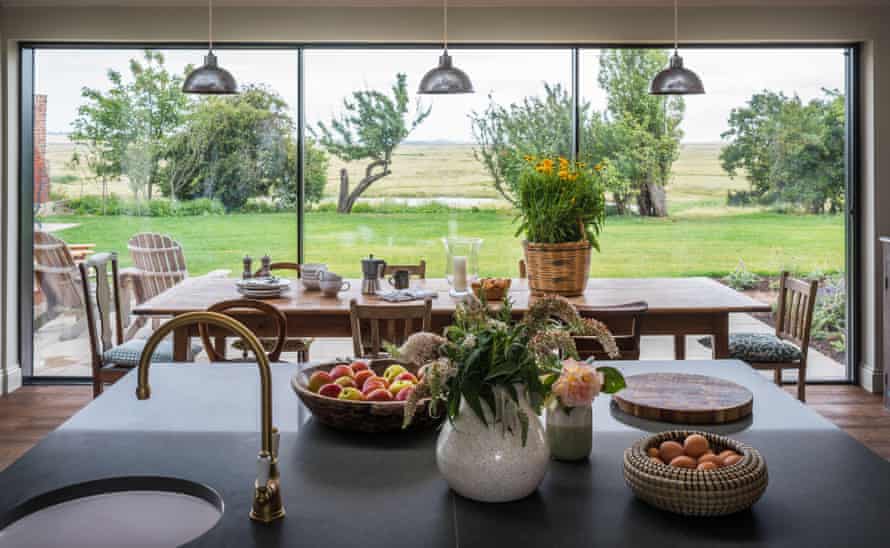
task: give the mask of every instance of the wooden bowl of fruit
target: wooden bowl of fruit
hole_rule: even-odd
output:
[[[766,462],[757,450],[742,443],[714,433],[686,431],[671,431],[661,433],[639,441],[624,452],[624,473],[625,481],[637,497],[654,506],[677,514],[697,516],[715,516],[731,514],[749,508],[763,495],[769,482]]]
[[[485,300],[491,302],[502,301],[511,287],[512,281],[510,278],[489,278],[480,278],[472,282],[473,293],[481,299],[484,295]]]
[[[418,383],[420,373],[416,366],[389,359],[330,362],[305,368],[292,378],[292,387],[303,403],[321,423],[337,429],[366,432],[382,432],[402,430],[405,402]],[[441,422],[442,417],[431,417],[428,410],[429,398],[418,401],[413,421],[407,430],[418,430],[433,427]]]

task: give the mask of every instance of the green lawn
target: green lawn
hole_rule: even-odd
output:
[[[665,219],[609,218],[601,241],[602,252],[593,256],[592,276],[650,277],[655,276],[725,275],[743,260],[748,268],[764,275],[786,269],[802,272],[843,270],[844,263],[844,229],[842,216],[789,215],[737,209],[733,215],[687,214]],[[482,237],[481,270],[484,275],[516,275],[516,261],[522,256],[519,242],[513,235],[512,216],[504,212],[463,210],[439,213],[365,214],[308,213],[306,220],[306,261],[329,263],[331,269],[349,276],[359,276],[359,259],[371,252],[392,262],[411,262],[426,258],[430,276],[443,276],[444,253],[441,238],[448,234]],[[96,242],[98,250],[118,250],[125,265],[130,263],[125,241],[131,235],[144,230],[169,234],[184,245],[190,270],[194,275],[223,267],[239,274],[244,253],[257,257],[267,252],[276,260],[294,260],[296,251],[296,219],[291,213],[172,218],[100,217],[60,216],[46,221],[79,224],[56,234],[71,243]]]

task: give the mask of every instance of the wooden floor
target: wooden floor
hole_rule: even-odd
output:
[[[0,471],[12,463],[47,434],[56,428],[91,400],[91,386],[26,386],[8,396],[0,397]],[[880,396],[869,394],[855,386],[812,385],[807,388],[808,405],[884,458],[890,460],[890,412],[883,408]],[[797,389],[791,385],[786,389],[794,395]]]

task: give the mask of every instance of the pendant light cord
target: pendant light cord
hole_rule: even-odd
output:
[[[213,26],[213,5],[212,0],[209,0],[209,50],[212,54],[213,48],[213,40],[212,36]]]
[[[447,0],[443,0],[443,44],[445,52],[447,52],[448,46],[448,17]]]
[[[674,0],[674,35],[675,54],[678,49],[678,8],[679,0]]]

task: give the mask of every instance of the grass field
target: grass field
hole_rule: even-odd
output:
[[[725,275],[743,261],[750,270],[769,275],[786,268],[799,272],[838,271],[844,266],[844,225],[842,216],[785,215],[756,208],[729,208],[725,204],[727,190],[747,189],[744,179],[730,180],[719,167],[719,144],[684,145],[668,189],[669,219],[609,218],[602,240],[602,253],[594,255],[592,271],[593,276],[648,276]],[[479,211],[455,210],[432,213],[409,212],[394,214],[356,213],[346,216],[328,212],[306,213],[306,261],[327,262],[334,271],[357,277],[360,258],[371,252],[392,262],[415,262],[422,257],[428,261],[431,277],[443,275],[444,253],[440,238],[450,234],[484,238],[480,268],[485,275],[514,275],[521,250],[509,211],[485,209]],[[57,233],[68,242],[94,242],[100,250],[118,250],[125,265],[129,262],[125,239],[140,231],[168,233],[184,245],[191,273],[198,274],[223,267],[239,273],[241,259],[246,252],[256,257],[268,252],[274,260],[294,260],[296,245],[296,218],[290,213],[161,218],[56,216],[45,221],[78,225]],[[392,175],[371,188],[368,197],[432,197],[493,198],[497,197],[468,145],[406,145],[398,149]],[[74,148],[58,136],[51,136],[48,149],[54,191],[73,196],[99,193],[95,184],[80,183],[81,175],[64,166]],[[340,165],[333,161],[329,172],[329,196],[336,187]],[[125,182],[115,182],[110,191],[127,197]]]

